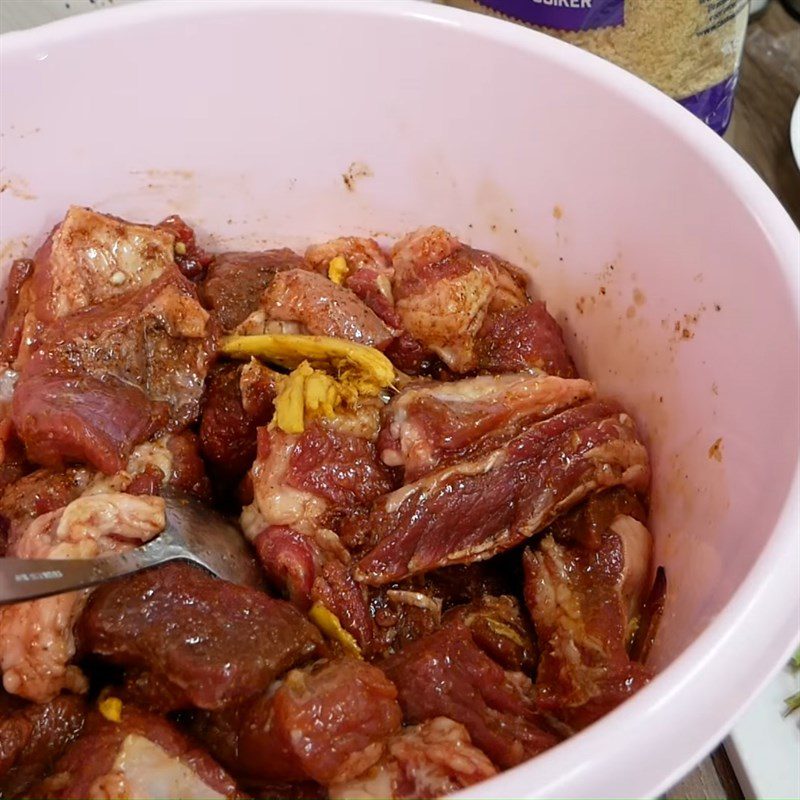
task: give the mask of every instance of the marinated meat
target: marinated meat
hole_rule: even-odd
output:
[[[477,367],[476,340],[490,312],[521,307],[527,303],[524,278],[508,264],[488,253],[466,247],[441,228],[431,227],[413,232],[395,244],[392,251],[392,261],[395,272],[393,286],[397,312],[404,329],[414,338],[433,351],[455,372],[469,372]]]
[[[439,470],[378,499],[373,505],[369,523],[379,543],[357,563],[355,578],[371,585],[380,585],[450,564],[483,560],[512,547],[544,528],[556,517],[596,490],[622,484],[636,491],[645,491],[649,481],[649,460],[632,419],[613,403],[595,400],[536,423],[503,446],[473,460]]]
[[[43,778],[53,763],[68,745],[81,733],[87,710],[83,699],[74,695],[61,695],[44,704],[25,703],[12,696],[4,694],[0,689],[0,797],[30,796],[27,792],[31,785]]]
[[[62,471],[38,469],[7,485],[0,494],[0,516],[7,521],[9,528],[9,544],[13,544],[21,535],[24,529],[37,517],[64,507],[79,497],[88,486],[94,474],[89,470],[84,468],[72,468]]]
[[[650,671],[630,659],[627,648],[636,626],[642,603],[647,592],[652,546],[651,536],[645,527],[631,517],[620,514],[603,533],[600,548],[594,551],[578,545],[562,546],[547,535],[536,548],[525,551],[525,597],[542,649],[536,684],[538,700],[541,707],[574,729],[583,728],[615,707],[649,681]]]
[[[183,800],[190,798],[206,800],[244,797],[233,780],[213,759],[165,719],[142,711],[131,705],[124,705],[119,722],[110,721],[95,711],[90,714],[83,732],[56,763],[53,773],[32,791],[32,796],[68,800],[105,800],[109,798],[136,798],[140,800]]]
[[[374,444],[366,438],[341,432],[331,425],[311,425],[299,437],[292,450],[286,475],[287,484],[301,491],[311,493],[326,500],[331,506],[340,509],[349,509],[366,504],[393,488],[389,472],[378,460]]]
[[[6,350],[15,351],[14,340],[19,345],[18,364],[24,364],[29,354],[37,349],[41,334],[49,324],[112,298],[142,289],[171,271],[176,271],[174,256],[175,237],[172,233],[149,226],[134,224],[84,208],[72,206],[35,255],[33,269],[21,289],[14,313],[7,323],[5,334]]]
[[[174,270],[135,293],[126,294],[72,315],[50,326],[40,337],[40,348],[29,357],[16,387],[13,400],[13,419],[30,459],[46,466],[59,466],[68,461],[84,461],[107,473],[121,469],[133,446],[162,430],[181,430],[198,416],[203,388],[214,345],[213,331],[206,312],[199,306],[190,283]]]
[[[328,276],[333,259],[344,258],[345,272],[342,276],[341,283],[359,297],[389,328],[399,329],[401,324],[395,308],[391,282],[394,274],[389,258],[372,238],[342,237],[320,244],[311,246],[306,250],[305,259],[313,269]]]
[[[261,592],[216,579],[203,570],[183,563],[171,563],[96,589],[79,622],[78,635],[83,649],[129,669],[148,672],[173,688],[172,708],[191,707],[218,709],[245,700],[266,688],[281,673],[313,655],[321,644],[318,632],[295,607]]]
[[[275,428],[260,428],[258,435],[258,456],[251,470],[255,501],[242,513],[242,528],[255,545],[267,573],[273,583],[301,608],[309,608],[316,599],[326,605],[359,642],[362,647],[370,647],[371,635],[366,593],[350,576],[350,555],[334,530],[340,517],[370,502],[390,489],[392,485],[388,471],[379,461],[372,439],[377,432],[373,424],[360,425],[343,417],[339,420],[314,422],[300,435],[286,434]],[[354,433],[342,432],[341,427],[367,434],[368,438]]]
[[[567,546],[580,545],[591,550],[598,550],[602,544],[602,537],[613,521],[620,515],[627,515],[642,523],[646,523],[647,513],[641,498],[625,487],[616,487],[592,496],[585,502],[558,518],[549,529],[557,543]]]
[[[484,753],[471,744],[470,737],[465,727],[445,717],[437,717],[420,725],[407,727],[390,739],[379,762],[360,775],[348,780],[333,784],[329,789],[329,800],[400,800],[406,798],[427,798],[444,796],[495,775],[497,770]]]
[[[235,764],[229,764],[231,769],[246,776],[248,780],[291,781],[312,780],[322,784],[348,780],[376,763],[382,755],[387,737],[399,731],[402,717],[396,698],[397,690],[378,668],[351,657],[317,664],[304,670],[294,670],[268,692],[224,720],[215,722],[211,714],[202,719],[200,733],[213,744],[215,737],[207,738],[215,726],[225,726],[225,742],[236,741],[235,749],[225,744],[221,759],[235,757]]]
[[[197,281],[203,278],[208,267],[214,258],[197,245],[194,231],[179,215],[172,215],[163,220],[154,227],[158,229],[168,231],[175,236],[174,254],[175,262],[183,275],[193,281]]]
[[[532,423],[594,397],[595,391],[592,383],[582,380],[570,380],[542,374],[519,373],[495,376],[482,376],[445,383],[423,382],[410,385],[392,398],[383,413],[383,423],[378,445],[382,461],[392,467],[403,466],[405,482],[409,483],[436,469],[495,448],[512,438]]]
[[[34,261],[30,259],[17,259],[12,262],[6,285],[6,301],[2,317],[0,321],[0,363],[12,363],[15,359],[19,350],[26,315],[30,307],[32,286],[30,280],[34,267]]]
[[[22,375],[45,372],[63,375],[88,375],[101,379],[113,378],[141,389],[153,403],[166,403],[169,410],[168,430],[179,430],[197,418],[205,378],[214,348],[214,330],[207,313],[199,304],[194,287],[173,268],[162,277],[140,290],[115,297],[74,314],[49,326],[41,338],[40,346]]]
[[[276,392],[276,373],[254,362],[246,365],[222,364],[214,368],[208,376],[205,401],[200,424],[200,437],[203,454],[211,469],[213,476],[229,490],[240,482],[253,463],[257,450],[257,427],[268,423],[272,417],[274,399]]]
[[[224,331],[231,331],[259,308],[261,297],[277,272],[292,269],[302,269],[307,266],[302,258],[289,248],[255,252],[230,252],[218,254],[209,268],[202,286],[202,296],[207,306],[216,316]]]
[[[445,618],[446,625],[458,620],[469,629],[476,644],[496,662],[506,670],[518,671],[530,675],[535,672],[537,664],[537,649],[528,621],[523,617],[518,600],[509,596],[493,596],[484,594],[470,603],[453,609]]]
[[[461,615],[452,613],[441,629],[430,635],[408,644],[380,664],[396,687],[406,722],[417,724],[438,716],[445,716],[465,726],[473,743],[501,768],[512,767],[554,745],[558,740],[546,726],[537,708],[531,680],[523,672],[506,670],[479,645],[472,629]]]
[[[80,692],[86,690],[86,680],[78,667],[71,662],[75,652],[73,625],[80,615],[91,590],[82,590],[0,608],[0,664],[3,674],[3,686],[7,692],[39,702],[45,702],[56,696],[62,688]],[[114,493],[81,496],[62,509],[43,514],[34,520],[10,549],[9,555],[22,558],[93,558],[106,553],[123,551],[149,540],[163,530],[165,523],[164,503],[160,498]]]
[[[649,457],[634,422],[617,403],[597,398],[593,384],[578,378],[559,325],[542,301],[529,297],[526,276],[501,258],[463,244],[440,227],[418,229],[396,243],[389,256],[373,238],[343,237],[310,246],[303,257],[289,249],[211,254],[199,246],[192,227],[176,215],[150,227],[73,206],[32,258],[12,264],[0,332],[0,557],[95,558],[142,544],[163,530],[166,492],[190,493],[235,513],[273,588],[288,600],[222,581],[193,565],[175,562],[91,589],[0,608],[0,796],[87,798],[239,798],[425,798],[457,792],[542,752],[612,709],[651,678],[646,662],[666,603],[666,575],[660,567],[651,586],[652,539],[646,527]],[[288,402],[323,386],[298,375],[291,382],[254,358],[247,363],[216,362],[221,333],[331,336],[379,349],[392,361],[396,379],[376,396],[356,388],[360,374],[335,361],[344,399],[292,421]],[[83,694],[97,699],[97,710],[88,711]]]
[[[13,402],[13,418],[29,459],[35,463],[59,469],[69,462],[82,462],[109,474],[122,469],[134,446],[152,436],[166,421],[166,408],[154,407],[140,389],[114,380],[103,380],[85,375],[81,377],[39,374],[22,379],[17,386]]]
[[[314,272],[303,269],[291,269],[277,274],[269,285],[262,298],[259,310],[252,314],[238,326],[237,332],[249,334],[271,332],[270,322],[287,323],[300,326],[300,332],[343,338],[361,344],[384,350],[395,336],[374,312],[351,291]]]
[[[51,322],[120,295],[146,287],[174,267],[175,236],[168,231],[145,225],[136,224],[73,205],[36,254],[33,273],[34,295],[33,311],[38,322]]]
[[[521,307],[503,310],[488,314],[477,338],[475,352],[478,369],[493,373],[502,373],[530,369],[534,369],[565,378],[577,377],[575,367],[568,353],[560,326],[547,310],[544,303],[535,300]]]

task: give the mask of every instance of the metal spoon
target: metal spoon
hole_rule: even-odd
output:
[[[223,517],[196,500],[185,497],[165,497],[166,527],[162,533],[145,545],[126,552],[93,559],[36,559],[0,558],[0,606],[39,598],[89,587],[174,560],[184,560],[200,565],[219,578],[245,586],[261,588],[263,584],[261,571],[240,531]]]

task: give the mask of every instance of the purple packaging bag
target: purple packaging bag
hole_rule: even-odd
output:
[[[675,25],[675,8],[664,14],[665,24],[662,32],[657,25],[650,24],[640,42],[629,35],[632,31],[635,36],[639,29],[625,29],[631,22],[631,14],[657,19],[660,4],[667,0],[639,0],[637,5],[628,0],[478,0],[478,5],[520,22],[545,29],[557,36],[563,33],[563,38],[611,60],[616,60],[667,93],[720,134],[724,133],[731,119],[734,95],[737,83],[739,59],[750,0],[686,0],[686,18],[691,26],[688,35],[684,24],[679,31],[668,28],[670,20]],[[692,74],[691,94],[660,82],[657,70],[647,63],[648,48],[663,51],[663,41],[672,42],[673,36],[676,63],[694,48],[716,49],[721,63],[726,64],[727,69]],[[624,57],[615,57],[614,48],[604,51],[602,44],[589,41],[584,35],[596,31],[607,31],[607,41],[613,41],[615,27],[626,37]],[[642,69],[636,69],[635,49],[639,45],[642,56]],[[664,39],[654,47],[653,38],[663,32]],[[708,84],[703,85],[703,74],[707,74]]]

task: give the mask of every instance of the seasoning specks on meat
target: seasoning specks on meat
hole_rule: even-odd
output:
[[[289,249],[208,253],[180,216],[147,226],[73,206],[31,260],[16,261],[10,272],[0,339],[0,558],[97,558],[144,544],[163,530],[163,494],[189,493],[234,517],[260,560],[268,590],[232,585],[188,563],[170,563],[92,588],[0,608],[0,794],[54,798],[429,798],[457,792],[541,753],[618,705],[652,678],[646,660],[668,597],[663,568],[651,584],[653,542],[646,526],[649,456],[631,416],[577,374],[560,326],[522,272],[498,256],[471,246],[440,227],[420,228],[389,246],[370,238],[343,235],[308,247],[303,256]]]

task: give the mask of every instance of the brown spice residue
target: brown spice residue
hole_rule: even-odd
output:
[[[635,306],[632,305],[627,308],[626,312],[626,316],[629,320],[630,319],[634,318],[636,314],[636,310]]]
[[[716,396],[718,396],[719,392],[716,382],[712,382],[711,389],[712,393]]]
[[[15,178],[4,181],[0,185],[0,193],[4,193],[8,191],[15,197],[22,200],[36,200],[37,196],[30,192],[27,182],[19,178]]]
[[[714,441],[709,449],[707,458],[716,460],[721,463],[723,458],[722,453],[722,438],[720,437]]]
[[[686,340],[691,339],[694,337],[694,333],[690,330],[687,328],[683,328],[681,332],[681,338]]]
[[[633,292],[633,299],[635,304],[639,306],[644,305],[646,298],[643,292],[639,289],[635,288]]]
[[[358,162],[352,162],[345,173],[342,174],[342,179],[348,191],[355,191],[355,185],[358,179],[365,177],[372,177],[373,173],[370,167],[365,164]]]
[[[563,210],[559,205],[555,205],[552,212],[554,219],[560,220],[563,216]]]

